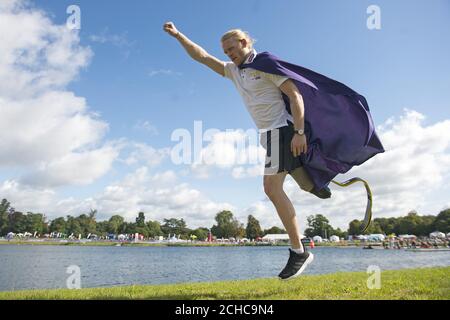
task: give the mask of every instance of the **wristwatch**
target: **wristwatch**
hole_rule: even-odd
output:
[[[297,129],[299,130],[294,130],[295,133],[300,135],[304,135],[304,130],[302,129]]]

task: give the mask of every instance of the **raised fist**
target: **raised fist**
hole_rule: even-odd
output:
[[[179,32],[175,26],[172,22],[166,22],[164,25],[164,31],[165,31],[171,35],[171,36],[175,37],[177,36]]]

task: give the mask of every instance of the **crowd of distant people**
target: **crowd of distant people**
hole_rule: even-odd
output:
[[[422,239],[401,239],[395,240],[387,239],[382,242],[384,249],[400,249],[405,248],[416,249],[420,248],[427,249],[435,248],[433,249],[444,248],[450,248],[450,239],[428,238]]]

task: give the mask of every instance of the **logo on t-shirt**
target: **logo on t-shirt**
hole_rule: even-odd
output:
[[[252,70],[248,72],[248,79],[251,80],[257,80],[261,79],[261,77],[257,70]]]

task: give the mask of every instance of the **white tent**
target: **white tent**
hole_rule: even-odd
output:
[[[447,236],[443,233],[438,231],[434,231],[436,232],[430,233],[429,237],[432,238],[444,238]]]
[[[318,236],[315,236],[312,238],[315,243],[321,243],[323,241],[322,237]]]
[[[332,242],[340,242],[340,238],[338,236],[334,235],[332,236],[331,236],[329,240]]]
[[[270,241],[272,242],[285,240],[289,240],[289,235],[287,234],[267,234],[261,239],[264,241]]]
[[[382,234],[371,234],[368,236],[368,240],[371,241],[383,241],[385,240],[385,236]]]
[[[175,233],[171,238],[169,233],[169,242],[178,242],[183,241],[179,239],[179,235],[178,238]]]
[[[406,234],[404,235],[399,235],[398,237],[402,239],[415,239],[418,237],[414,235],[410,235]]]

